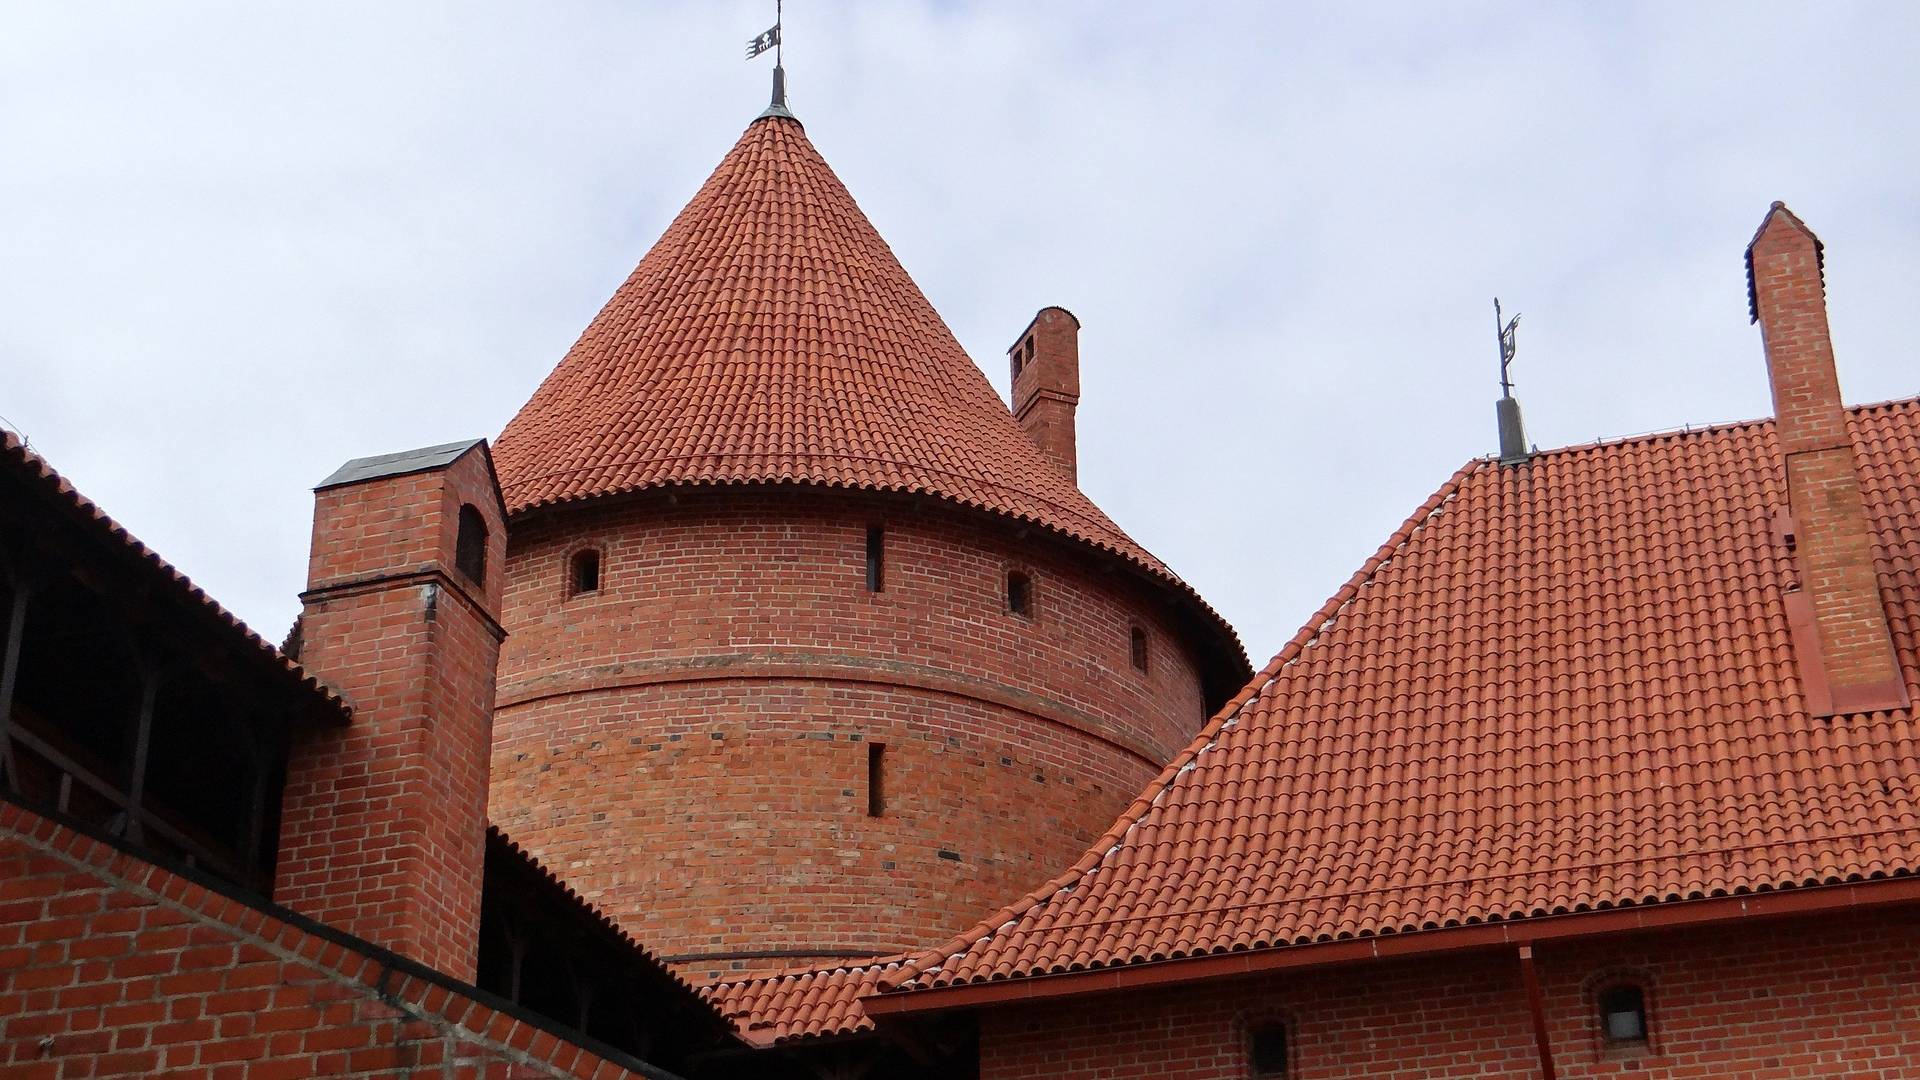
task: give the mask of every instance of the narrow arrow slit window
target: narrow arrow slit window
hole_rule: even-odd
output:
[[[877,593],[884,590],[885,530],[880,526],[870,526],[866,533],[866,587],[868,591]]]
[[[884,815],[885,805],[884,772],[886,747],[884,743],[871,742],[867,743],[867,816],[876,818]]]

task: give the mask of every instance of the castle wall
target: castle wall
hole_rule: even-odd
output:
[[[1843,1077],[1904,1080],[1920,1074],[1920,910],[1907,909],[1696,928],[1541,945],[1535,959],[1556,1075],[1563,1080],[1627,1075],[1648,1080],[1733,1076],[1779,1080]],[[1542,1075],[1527,997],[1514,949],[1298,971],[1196,985],[1031,1003],[981,1013],[981,1080],[1085,1080],[1129,1075],[1199,1080],[1253,1080],[1250,1025],[1278,1021],[1288,1035],[1287,1078],[1406,1080],[1460,1076],[1530,1080]],[[1624,980],[1644,988],[1649,1037],[1644,1047],[1609,1045],[1600,1026],[1598,994]]]
[[[700,977],[899,950],[954,933],[1073,862],[1205,719],[1195,660],[1175,637],[1163,603],[1137,580],[1043,534],[958,509],[884,496],[809,490],[726,489],[656,495],[534,519],[512,528],[493,768],[492,819],[637,936]],[[599,589],[570,596],[570,558],[587,547],[601,558]],[[1034,589],[1031,618],[1007,611],[1007,572],[1025,573]],[[868,527],[885,528],[882,590],[866,588]],[[869,746],[883,743],[881,813],[869,815]],[[1130,642],[1135,627],[1147,635],[1147,670],[1136,668]]]
[[[0,804],[0,1074],[20,1080],[81,1076],[182,1076],[276,1078],[350,1076],[381,1080],[427,1075],[484,1078],[638,1077],[642,1075],[560,1038],[553,1031],[481,1002],[449,980],[434,981],[392,966],[363,944],[353,949],[14,806]]]

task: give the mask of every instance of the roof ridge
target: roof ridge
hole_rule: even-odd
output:
[[[1698,426],[1688,424],[1609,437],[1603,436],[1587,442],[1571,444],[1533,452],[1533,458],[1569,454],[1690,436],[1723,435],[1749,429],[1771,427],[1777,420],[1772,415],[1747,419],[1717,422]],[[1876,410],[1920,405],[1920,395],[1843,406],[1847,414],[1861,414]],[[1497,460],[1497,455],[1486,455],[1479,460]]]
[[[911,992],[907,984],[938,969],[950,957],[965,952],[1000,928],[1040,906],[1100,866],[1178,776],[1216,741],[1221,731],[1287,666],[1321,634],[1327,625],[1453,495],[1469,475],[1487,466],[1487,461],[1477,459],[1462,466],[1401,525],[1342,587],[1336,591],[1267,665],[1230,699],[1093,844],[1072,867],[942,944],[920,951],[904,964],[899,978],[876,981],[879,993]]]

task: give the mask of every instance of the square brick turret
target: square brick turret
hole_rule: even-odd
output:
[[[504,513],[486,444],[478,440],[348,463],[318,487],[308,585],[300,624],[301,662],[352,702],[352,724],[314,733],[292,746],[285,790],[275,900],[468,982],[474,977],[484,847],[495,667],[503,634],[499,622],[505,543]]]

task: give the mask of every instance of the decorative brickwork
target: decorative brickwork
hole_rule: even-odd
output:
[[[497,620],[505,546],[504,516],[485,449],[478,445],[443,469],[367,480],[318,491],[309,584],[301,624],[303,662],[351,701],[356,713],[349,726],[316,730],[291,748],[275,898],[295,910],[470,981],[474,973],[486,817],[487,765],[499,631]],[[485,572],[479,582],[455,567],[462,507],[474,507],[485,527]]]
[[[1081,550],[1035,529],[1024,533],[970,513],[906,498],[802,490],[732,489],[636,499],[515,523],[509,565],[492,817],[584,895],[664,955],[716,957],[687,969],[695,977],[894,950],[946,936],[1075,856],[1200,725],[1204,707],[1197,668],[1158,590],[1139,574],[1091,568]],[[602,552],[600,589],[568,597],[571,553],[589,546]],[[885,812],[867,815],[868,741],[887,744]],[[1034,580],[1034,617],[1005,611],[1004,573],[1017,566]],[[867,589],[867,531],[884,524],[885,587]],[[1150,670],[1132,665],[1132,626],[1148,630]]]
[[[543,1077],[613,1078],[644,1075],[585,1051],[541,1026],[481,1003],[462,990],[305,929],[15,807],[0,802],[0,1025],[0,1072],[13,1080],[171,1075],[252,1080],[321,1076],[396,1078],[427,1075],[494,1080]]]
[[[1920,1075],[1920,908],[1636,935],[1539,947],[1535,956],[1557,1080],[1627,1075],[1645,1080],[1735,1076],[1757,1080],[1906,1080]],[[1251,1080],[1247,1022],[1272,1016],[1288,1024],[1292,1076],[1320,1080],[1429,1080],[1440,1077],[1534,1080],[1543,1074],[1516,955],[1505,949],[1407,961],[1382,961],[1183,987],[1076,998],[985,1012],[981,1017],[981,1080],[1088,1080],[1143,1076],[1198,1080]],[[1608,1045],[1601,1034],[1597,993],[1620,978],[1631,978],[1645,988],[1651,1038],[1645,1047]]]

